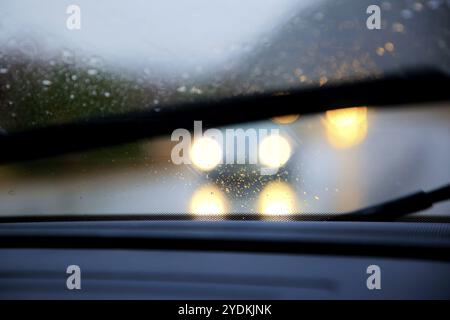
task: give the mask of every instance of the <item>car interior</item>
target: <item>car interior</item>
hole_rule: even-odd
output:
[[[98,0],[56,1],[17,0],[0,2],[0,300],[449,300],[450,296],[450,4],[449,0],[376,1],[379,11],[370,11],[371,0],[292,0],[244,1],[231,0],[147,1]],[[377,13],[381,15],[379,28],[369,28],[369,22]]]

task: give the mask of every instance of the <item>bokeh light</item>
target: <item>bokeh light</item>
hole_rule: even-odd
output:
[[[289,115],[273,117],[272,120],[274,123],[283,125],[287,124],[291,124],[298,120],[299,116],[299,114],[292,114],[290,115]]]
[[[272,216],[292,214],[298,213],[299,209],[298,202],[296,195],[292,187],[288,183],[277,181],[268,184],[261,192],[259,196],[258,203],[258,212],[263,215]]]
[[[353,107],[355,108],[350,108],[327,111],[325,119],[326,134],[329,142],[333,146],[340,149],[347,148],[358,145],[360,143],[366,138],[367,134],[368,126],[367,107]]]
[[[198,215],[202,216],[209,215],[221,215],[226,213],[228,207],[226,198],[222,192],[217,186],[211,185],[205,185],[198,188],[192,196],[189,206],[189,212],[194,215]]]
[[[264,166],[271,168],[278,168],[284,165],[288,161],[291,156],[291,147],[289,141],[284,137],[280,135],[269,135],[262,140],[259,146],[259,157],[260,163]]]
[[[191,160],[195,167],[203,171],[209,171],[215,168],[222,160],[223,151],[220,145],[217,141],[212,138],[208,137],[201,137],[195,139],[190,152],[190,156]]]

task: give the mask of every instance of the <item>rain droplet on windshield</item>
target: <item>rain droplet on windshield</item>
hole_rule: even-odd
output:
[[[87,71],[89,75],[93,76],[98,74],[98,71],[95,69],[90,69]]]

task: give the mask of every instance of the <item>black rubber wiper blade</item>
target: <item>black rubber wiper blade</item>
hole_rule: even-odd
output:
[[[393,221],[410,214],[416,213],[430,208],[435,204],[439,202],[450,200],[450,184],[428,192],[421,191],[399,198],[376,205],[337,216],[330,219],[336,221]]]
[[[303,115],[317,113],[332,109],[368,105],[372,107],[379,107],[414,103],[450,100],[450,78],[447,74],[434,70],[424,69],[411,72],[404,72],[375,79],[342,83],[327,86],[306,88],[281,92],[271,92],[263,94],[186,104],[168,106],[155,110],[149,110],[83,120],[24,131],[10,133],[0,132],[0,164],[4,163],[39,159],[69,153],[132,142],[160,135],[170,134],[177,128],[191,129],[195,120],[201,120],[204,129],[252,121],[265,120],[271,117],[295,113]]]

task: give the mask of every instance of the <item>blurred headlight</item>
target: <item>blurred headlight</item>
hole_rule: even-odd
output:
[[[196,190],[191,199],[189,211],[195,215],[216,215],[225,214],[227,210],[227,202],[225,197],[219,188],[213,185],[205,185]]]
[[[367,134],[368,121],[367,116],[367,107],[357,107],[353,108],[349,108],[327,111],[326,113],[325,122],[327,138],[332,145],[337,148],[348,148],[356,145],[362,142],[365,138]]]
[[[284,165],[289,159],[291,155],[291,147],[287,139],[282,136],[278,135],[271,135],[264,138],[261,142],[259,146],[259,157],[260,163],[264,166],[272,168],[278,168]]]
[[[209,171],[215,168],[221,161],[223,152],[221,147],[217,141],[211,138],[207,137],[202,137],[194,140],[194,142],[190,151],[190,157],[193,164],[198,168],[203,171]]]
[[[290,185],[284,182],[271,182],[262,190],[259,196],[258,203],[258,212],[264,215],[272,216],[276,215],[280,215],[293,214],[299,212],[298,203],[296,195],[294,191]]]

